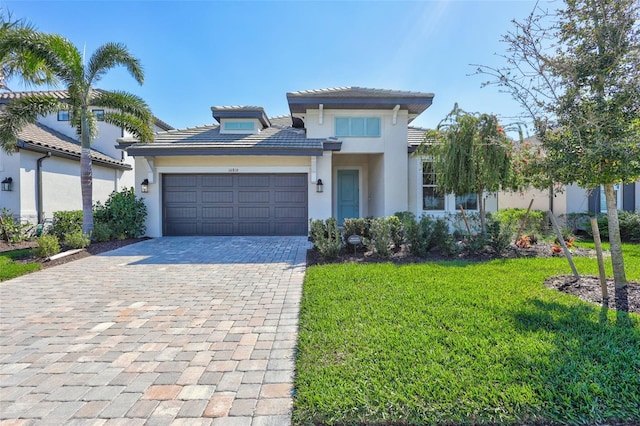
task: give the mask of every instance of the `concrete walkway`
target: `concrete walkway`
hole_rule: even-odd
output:
[[[286,425],[290,423],[292,385],[299,305],[305,268],[306,237],[166,237],[143,242],[0,283],[0,424],[95,425],[138,424],[161,425]]]

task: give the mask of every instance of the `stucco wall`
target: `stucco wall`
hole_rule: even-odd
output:
[[[20,208],[20,190],[19,167],[19,156],[15,154],[9,155],[0,149],[0,181],[6,178],[11,177],[13,181],[12,184],[12,191],[0,191],[0,210],[5,209],[5,208],[15,215],[19,214]]]

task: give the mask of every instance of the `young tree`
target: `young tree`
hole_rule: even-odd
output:
[[[614,184],[637,181],[640,177],[640,129],[637,124],[640,113],[640,54],[639,3],[635,0],[564,0],[564,7],[552,13],[538,7],[522,22],[514,21],[515,30],[502,37],[508,48],[503,56],[507,64],[499,69],[480,65],[477,72],[493,76],[492,80],[486,83],[500,86],[518,100],[534,123],[536,133],[545,153],[545,169],[553,181],[564,184],[578,183],[581,187],[596,189],[603,185],[606,200],[612,260],[616,289],[622,289],[627,285],[621,244]]]
[[[488,114],[473,114],[463,111],[456,104],[451,112],[438,124],[437,129],[427,133],[425,141],[417,153],[433,158],[433,165],[436,176],[436,184],[440,192],[461,195],[471,193],[477,193],[482,231],[485,232],[486,214],[483,198],[485,192],[495,192],[512,184],[510,154],[511,142],[498,122],[496,116]]]
[[[90,145],[97,135],[97,120],[90,107],[105,107],[104,121],[127,130],[143,142],[153,141],[152,115],[148,106],[141,98],[126,92],[98,90],[93,86],[111,69],[117,66],[124,66],[139,84],[143,84],[143,71],[138,59],[132,56],[123,44],[115,43],[107,43],[99,47],[85,64],[82,53],[68,40],[61,36],[34,32],[26,33],[19,31],[9,33],[0,40],[0,53],[30,58],[43,64],[50,73],[66,86],[68,97],[63,101],[44,93],[36,93],[19,98],[8,104],[0,118],[0,144],[6,152],[11,152],[15,147],[18,133],[25,125],[36,122],[39,116],[63,110],[70,110],[71,124],[77,128],[81,144],[81,183],[83,214],[83,232],[89,234],[93,228],[92,197],[92,165]]]

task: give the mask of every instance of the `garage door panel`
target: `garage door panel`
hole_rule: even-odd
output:
[[[275,203],[289,203],[300,204],[305,203],[306,205],[307,196],[306,192],[302,191],[295,191],[276,191],[274,195],[274,199]]]
[[[243,203],[268,203],[270,199],[270,195],[269,191],[238,191],[238,202]]]
[[[234,197],[234,191],[202,191],[202,203],[233,203]]]
[[[307,174],[208,174],[180,175],[163,175],[163,235],[306,235],[308,226],[307,189]]]
[[[183,192],[171,191],[165,193],[165,199],[164,197],[166,203],[193,203],[197,202],[197,191],[187,191]]]
[[[202,209],[202,219],[233,219],[233,207],[206,207]]]

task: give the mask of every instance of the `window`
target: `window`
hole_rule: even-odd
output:
[[[445,209],[445,199],[444,194],[437,193],[436,184],[436,176],[432,162],[423,162],[423,210],[436,211]]]
[[[457,210],[461,204],[465,210],[478,210],[478,198],[477,194],[473,193],[469,193],[464,195],[456,195],[455,200],[455,206]]]
[[[380,137],[381,133],[381,121],[379,117],[335,117],[335,136],[340,137]]]
[[[254,122],[250,121],[225,121],[224,125],[224,129],[227,130],[254,130]]]
[[[604,186],[600,186],[600,213],[607,213],[606,196],[604,190]],[[616,197],[616,201],[618,209],[622,209],[622,191],[620,191],[620,185],[615,183],[614,188],[614,192]]]
[[[97,121],[104,121],[104,110],[100,109],[93,109],[92,112],[96,118]]]
[[[57,120],[60,121],[70,121],[70,112],[66,110],[61,110],[63,111],[58,111],[57,116]]]

